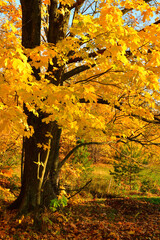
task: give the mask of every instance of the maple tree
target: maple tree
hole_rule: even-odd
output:
[[[109,146],[118,142],[135,141],[144,145],[153,145],[158,146],[160,142],[159,127],[160,122],[159,111],[159,75],[160,65],[159,42],[160,34],[159,22],[157,18],[154,24],[146,24],[160,9],[158,3],[150,6],[150,1],[117,1],[61,0],[21,0],[21,6],[16,6],[15,0],[5,1],[0,0],[2,16],[0,47],[1,45],[0,58],[1,67],[0,72],[0,134],[2,135],[12,129],[14,136],[24,136],[23,143],[23,160],[24,164],[23,177],[20,195],[11,207],[27,212],[43,205],[49,206],[51,200],[59,194],[58,183],[60,169],[75,150],[79,147],[96,143],[105,143]],[[60,162],[59,152],[62,134],[68,137],[76,136],[86,141],[73,148]],[[140,12],[140,16],[137,21],[137,13]]]

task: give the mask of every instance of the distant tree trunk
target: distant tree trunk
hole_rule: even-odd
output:
[[[47,115],[39,110],[39,117],[35,116],[32,112],[29,112],[24,102],[24,111],[28,118],[28,125],[33,127],[34,131],[33,137],[25,138],[23,145],[24,145],[24,171],[23,173],[21,190],[19,196],[16,200],[9,208],[18,208],[20,212],[28,212],[37,209],[38,206],[44,205],[49,206],[50,200],[56,198],[58,194],[58,183],[59,173],[57,170],[59,158],[59,145],[61,133],[61,130],[55,121],[47,124],[42,121]],[[41,0],[21,0],[22,10],[22,45],[26,48],[33,48],[40,45],[41,13]],[[51,0],[50,9],[50,24],[48,36],[48,41],[54,43],[64,38],[66,29],[66,24],[68,24],[69,16],[64,19],[60,14],[55,13],[57,10],[57,0]],[[55,85],[62,84],[60,80],[64,69],[62,67],[55,73],[57,81],[56,83],[51,81]],[[39,74],[40,70],[33,67],[33,74],[39,81]],[[47,145],[49,149],[38,148],[37,143]],[[48,137],[45,135],[49,132],[53,137]],[[56,66],[56,59],[54,59],[54,63]],[[51,71],[51,66],[49,66],[49,71]],[[32,59],[28,59],[29,62]]]

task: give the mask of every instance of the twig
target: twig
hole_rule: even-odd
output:
[[[92,179],[91,179],[82,187],[74,194],[69,197],[68,200],[76,195],[82,191],[88,184],[92,182]]]

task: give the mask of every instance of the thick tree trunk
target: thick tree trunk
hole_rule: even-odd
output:
[[[32,114],[34,113],[29,113],[25,108],[28,118],[28,124],[34,127],[34,132],[33,136],[29,138],[25,138],[24,143],[24,150],[25,154],[24,159],[24,170],[22,183],[21,190],[20,194],[16,201],[11,205],[11,208],[18,208],[20,212],[28,212],[33,210],[42,205],[48,206],[51,200],[57,197],[58,193],[58,176],[59,172],[57,170],[59,159],[59,140],[60,142],[61,131],[58,127],[58,125],[54,122],[47,124],[42,122],[43,116],[37,117]],[[52,138],[45,135],[51,132]],[[39,148],[37,144],[42,144],[40,145],[44,147]]]
[[[22,45],[26,48],[33,48],[40,45],[40,41],[41,23],[41,0],[20,0],[22,8]]]
[[[28,118],[28,125],[33,127],[34,133],[32,137],[24,139],[23,148],[24,146],[24,169],[20,194],[16,201],[11,206],[11,208],[18,208],[20,212],[27,212],[38,209],[42,205],[48,206],[51,200],[57,197],[58,193],[58,188],[59,170],[58,165],[59,159],[59,146],[61,131],[56,122],[51,122],[47,124],[42,121],[47,115],[39,110],[39,117],[35,116],[32,112],[29,112],[24,103],[24,111]],[[33,48],[40,45],[41,29],[41,0],[21,0],[22,10],[22,45],[26,48]],[[69,15],[67,10],[65,16],[58,12],[58,0],[50,0],[49,21],[48,42],[56,44],[57,42],[62,40],[65,36],[69,19]],[[50,79],[51,84],[62,85],[61,81],[64,70],[63,66],[58,67],[56,57],[53,61],[58,70],[54,72],[54,78],[58,79],[53,81]],[[33,67],[33,74],[37,80],[40,80],[39,75],[40,70]],[[53,66],[49,65],[48,70],[52,71]],[[52,137],[47,137],[46,133],[50,133]],[[29,62],[31,59],[28,59]]]

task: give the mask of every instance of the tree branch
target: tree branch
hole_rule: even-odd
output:
[[[70,151],[61,162],[59,162],[58,166],[57,171],[59,171],[65,163],[74,152],[79,148],[83,146],[85,146],[95,144],[99,145],[106,144],[105,142],[90,142],[86,143],[81,143],[79,144]]]
[[[142,117],[138,115],[131,113],[130,116],[138,119],[148,123],[156,124],[160,124],[160,114],[155,114],[154,116],[154,120],[150,120],[144,117]],[[109,101],[108,100],[104,100],[100,98],[98,98],[97,101],[97,103],[102,104],[111,105]],[[79,100],[81,104],[82,103],[89,103],[89,100],[86,101],[85,98],[83,98]],[[116,105],[116,104],[113,106],[111,106],[120,111],[122,111],[121,107]]]
[[[108,69],[104,72],[97,74],[85,79],[86,80],[81,80],[76,82],[76,84],[82,82],[88,82],[93,80],[109,72],[112,68],[112,67]]]
[[[86,1],[84,0],[78,0],[68,9],[71,10],[74,8],[78,8]]]
[[[82,191],[86,186],[92,182],[92,179],[91,179],[82,187],[74,194],[69,197],[68,196],[68,200],[76,195]]]
[[[92,58],[97,56],[99,54],[103,54],[106,50],[106,48],[102,48],[104,49],[101,49],[96,52],[92,52],[87,55],[91,58],[92,56]],[[73,63],[80,62],[84,60],[82,57],[74,57],[76,58],[72,58],[68,60],[67,64]]]
[[[135,9],[131,8],[129,9],[125,8],[121,10],[123,14],[123,15]],[[144,2],[148,3],[152,1],[153,0],[144,0]]]
[[[143,140],[140,140],[135,138],[129,137],[126,138],[126,139],[132,142],[135,142],[141,144],[143,146],[149,146],[153,145],[156,146],[160,146],[160,143],[156,142],[152,142],[151,140],[145,140],[147,141]]]
[[[79,66],[63,74],[62,80],[65,81],[72,77],[73,76],[82,72],[91,68],[92,67],[96,66],[96,64],[94,64],[90,66],[86,65]]]

